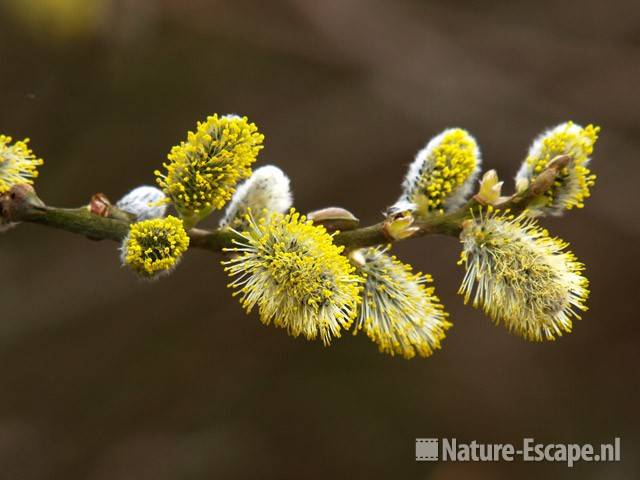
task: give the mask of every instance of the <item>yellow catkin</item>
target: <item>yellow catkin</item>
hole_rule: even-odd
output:
[[[366,279],[360,308],[354,331],[364,330],[367,334],[378,346],[380,351],[392,355],[400,355],[408,359],[415,356],[428,357],[438,348],[445,337],[445,331],[453,325],[446,320],[447,315],[434,291],[434,287],[428,286],[432,281],[431,276],[420,273],[413,273],[411,266],[403,263],[387,253],[388,248],[368,248],[357,251],[353,256],[356,260],[358,273]]]
[[[215,209],[221,209],[232,196],[238,181],[250,177],[251,167],[262,147],[264,136],[258,132],[256,125],[248,121],[246,117],[213,115],[208,117],[205,122],[198,122],[196,131],[188,133],[187,140],[172,148],[168,156],[168,162],[164,163],[165,172],[156,171],[157,183],[184,218],[202,218]]]
[[[482,308],[497,324],[503,323],[508,330],[532,341],[551,340],[572,329],[572,319],[579,319],[578,311],[585,311],[588,294],[588,281],[582,274],[584,267],[567,248],[568,244],[559,239],[550,237],[547,231],[539,227],[534,219],[524,216],[515,217],[489,208],[474,219],[465,222],[461,236],[463,247],[460,263],[466,266],[466,273],[459,292],[463,294],[466,302],[473,298],[473,306]]]
[[[189,238],[184,228],[182,220],[172,216],[164,218],[147,220],[135,223],[131,225],[129,234],[123,242],[122,251],[122,262],[142,277],[154,278],[162,274],[167,274],[176,266],[184,252],[189,248]]]
[[[446,130],[431,140],[424,149],[419,152],[409,170],[403,186],[404,193],[402,199],[416,205],[419,213],[441,212],[458,206],[465,200],[465,196],[469,193],[479,169],[481,161],[479,149],[475,140],[467,131],[459,128],[454,128]]]
[[[229,285],[240,298],[241,305],[249,312],[257,305],[261,322],[286,329],[289,334],[295,337],[302,335],[308,339],[321,338],[324,344],[328,345],[333,337],[340,337],[342,329],[346,329],[352,324],[360,298],[361,278],[354,274],[354,268],[341,253],[343,248],[334,245],[331,237],[322,226],[315,226],[303,216],[293,210],[288,214],[273,213],[257,221],[249,214],[246,218],[249,227],[244,232],[235,232],[240,236],[233,247],[225,250],[236,255],[231,260],[222,262],[226,271],[233,280]]]
[[[528,155],[516,177],[516,181],[526,180],[530,182],[548,166],[550,161],[560,155],[569,155],[571,159],[567,167],[563,168],[560,172],[551,188],[545,194],[541,207],[550,213],[558,215],[567,210],[584,207],[584,200],[590,196],[590,189],[595,183],[596,176],[590,170],[588,166],[600,128],[589,124],[584,128],[572,122],[566,122],[544,133],[534,141],[529,151]]]
[[[12,138],[4,135],[0,135],[0,194],[7,192],[13,185],[22,184],[33,184],[33,179],[38,177],[37,167],[44,163],[42,159],[36,157],[33,152],[28,146],[29,139],[25,139],[21,141],[17,141],[11,146]]]

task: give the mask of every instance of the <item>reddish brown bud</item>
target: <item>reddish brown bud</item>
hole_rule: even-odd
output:
[[[106,195],[102,193],[97,193],[92,196],[90,202],[88,206],[89,211],[93,214],[103,217],[108,217],[111,205],[111,203]]]

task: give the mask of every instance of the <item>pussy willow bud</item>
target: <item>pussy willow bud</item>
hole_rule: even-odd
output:
[[[128,193],[117,202],[116,206],[121,210],[134,215],[137,221],[146,220],[156,218],[161,218],[165,216],[167,208],[166,200],[166,196],[160,189],[150,186],[139,186]]]
[[[586,310],[585,302],[588,296],[588,280],[582,275],[583,267],[571,252],[566,251],[567,244],[559,239],[550,237],[547,231],[538,227],[534,219],[524,216],[514,217],[505,212],[498,212],[490,207],[484,212],[480,212],[478,216],[464,222],[461,237],[463,248],[460,262],[466,266],[466,273],[459,292],[463,294],[466,302],[473,296],[473,305],[481,307],[497,324],[502,323],[511,331],[529,340],[552,340],[566,332],[572,331],[572,318],[580,318],[577,311]]]
[[[445,130],[434,138],[421,150],[417,154],[414,161],[410,166],[403,184],[403,194],[397,203],[408,202],[417,205],[416,214],[421,215],[449,211],[460,206],[471,192],[481,164],[480,152],[476,141],[467,131],[457,128]]]
[[[554,178],[551,186],[544,194],[544,201],[540,207],[544,211],[553,215],[561,215],[564,210],[583,207],[584,201],[590,194],[589,188],[594,185],[596,177],[588,168],[594,145],[597,139],[600,128],[589,125],[584,128],[572,122],[566,122],[546,131],[535,140],[530,148],[527,156],[516,176],[516,182],[533,181],[541,174],[546,171],[552,160],[560,156],[568,155],[570,159]]]
[[[242,232],[234,247],[224,250],[236,255],[230,260],[222,262],[232,280],[229,287],[235,290],[234,295],[240,296],[240,302],[249,313],[257,305],[261,321],[267,325],[272,323],[277,327],[286,329],[289,334],[295,337],[302,335],[308,339],[320,337],[325,345],[351,325],[357,313],[362,279],[356,275],[347,258],[341,254],[343,247],[334,246],[332,238],[322,226],[315,226],[307,219],[292,210],[288,215],[274,213],[257,221],[247,214],[248,228]]]
[[[354,216],[350,211],[340,207],[329,207],[314,211],[307,214],[307,218],[317,225],[322,225],[330,232],[351,230],[357,228],[359,224],[359,219]]]
[[[255,124],[249,122],[246,117],[212,115],[204,122],[198,122],[196,131],[188,133],[187,140],[172,148],[168,156],[168,162],[163,165],[167,172],[156,171],[157,182],[190,227],[206,216],[214,209],[221,209],[233,195],[237,181],[250,177],[251,167],[261,149],[264,136],[259,133]]]
[[[36,157],[33,152],[28,146],[29,138],[22,141],[17,141],[11,145],[12,138],[4,135],[0,135],[0,194],[7,192],[12,186],[20,184],[33,184],[33,181],[38,175],[37,167],[45,162],[41,159]]]
[[[290,179],[277,167],[268,165],[259,168],[254,171],[250,178],[239,186],[227,208],[224,216],[219,223],[220,227],[230,227],[241,231],[246,225],[245,218],[250,209],[255,217],[270,212],[284,213],[289,210],[293,203],[290,187]]]

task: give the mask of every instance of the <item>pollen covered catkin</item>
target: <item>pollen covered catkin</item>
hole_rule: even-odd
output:
[[[508,330],[532,341],[551,340],[572,329],[572,319],[580,319],[578,311],[585,311],[588,294],[588,281],[582,274],[584,267],[567,248],[568,244],[559,239],[550,237],[547,231],[539,227],[534,219],[525,215],[517,217],[489,208],[472,219],[465,221],[461,235],[463,247],[460,263],[465,265],[466,271],[459,293],[464,295],[465,303],[473,298],[473,307],[480,307],[498,324],[503,323]]]
[[[426,358],[439,348],[447,330],[452,324],[446,320],[448,316],[430,284],[432,280],[430,276],[420,273],[413,273],[411,266],[403,263],[387,253],[389,248],[372,247],[355,251],[351,255],[357,267],[358,274],[365,278],[365,283],[358,315],[354,329],[354,333],[364,329],[370,339],[378,345],[380,352],[392,355],[400,355],[408,359],[418,355]]]
[[[458,128],[452,128],[444,131],[429,141],[427,145],[417,153],[414,161],[410,166],[403,183],[403,192],[397,204],[413,204],[417,214],[443,213],[459,207],[464,202],[471,191],[480,169],[481,161],[480,150],[474,138],[465,130]]]
[[[584,128],[572,122],[566,122],[546,131],[535,140],[530,148],[527,156],[516,176],[516,184],[527,184],[534,180],[550,163],[554,158],[560,155],[570,155],[570,160],[567,166],[561,169],[550,189],[546,191],[540,204],[535,207],[539,210],[557,216],[562,214],[566,210],[583,207],[585,199],[590,196],[590,189],[595,183],[596,176],[588,168],[600,128],[589,124]]]
[[[216,114],[207,118],[205,122],[198,122],[196,131],[188,133],[187,140],[172,148],[168,156],[168,162],[163,164],[166,172],[156,171],[157,183],[188,224],[194,224],[215,209],[221,209],[233,195],[237,182],[251,176],[251,165],[255,162],[265,137],[258,130],[255,124],[249,122],[247,118],[234,115],[229,115],[220,117]]]
[[[121,258],[122,264],[129,267],[140,276],[147,279],[153,279],[170,273],[180,261],[182,255],[187,249],[189,245],[189,238],[184,228],[182,220],[170,215],[165,218],[146,220],[132,224],[129,233],[122,243],[121,250]]]
[[[8,191],[13,186],[19,184],[33,184],[33,180],[38,177],[38,172],[37,167],[42,165],[44,161],[34,155],[33,151],[28,147],[29,139],[25,139],[11,144],[12,138],[5,135],[0,135],[0,195]]]
[[[341,254],[343,247],[336,246],[324,227],[314,225],[303,216],[293,210],[288,214],[273,213],[256,221],[249,213],[246,218],[248,228],[242,232],[237,232],[240,238],[234,242],[235,246],[224,250],[235,255],[231,260],[221,262],[231,279],[229,286],[240,299],[241,304],[249,312],[257,305],[261,321],[267,325],[272,323],[277,327],[286,329],[289,334],[295,337],[302,335],[310,340],[320,337],[324,344],[328,345],[333,337],[340,337],[343,329],[349,328],[357,313],[362,279],[356,275],[347,258]]]

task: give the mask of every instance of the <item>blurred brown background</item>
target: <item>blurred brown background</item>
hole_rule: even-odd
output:
[[[118,265],[117,246],[27,224],[0,238],[0,479],[394,478],[550,478],[630,479],[640,474],[638,278],[638,153],[640,149],[640,3],[632,1],[538,2],[377,0],[314,1],[94,0],[5,0],[0,7],[0,131],[15,137],[31,136],[33,149],[47,160],[37,185],[41,197],[55,206],[77,206],[99,190],[116,199],[137,184],[153,182],[152,172],[196,121],[213,112],[246,114],[257,123],[268,139],[259,163],[276,163],[292,177],[297,207],[303,211],[334,204],[351,209],[366,223],[377,221],[383,208],[395,200],[408,162],[429,137],[450,126],[467,127],[480,141],[486,166],[512,178],[532,138],[545,128],[567,119],[603,126],[593,165],[600,178],[585,209],[543,223],[572,244],[592,283],[591,309],[570,335],[548,344],[530,344],[493,326],[484,315],[464,305],[456,292],[463,270],[455,265],[460,245],[450,238],[429,238],[397,246],[396,254],[432,275],[455,324],[441,350],[430,359],[405,360],[384,356],[362,335],[345,337],[327,349],[261,325],[256,315],[246,316],[225,287],[226,279],[215,256],[195,250],[169,279],[144,284]],[[518,442],[527,435],[545,442],[607,442],[622,436],[622,464],[545,464],[415,463],[414,438],[433,436],[492,442]]]

